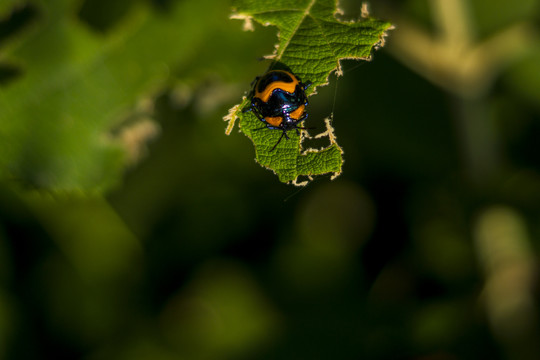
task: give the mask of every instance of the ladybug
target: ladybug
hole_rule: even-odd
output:
[[[295,129],[299,136],[299,129],[305,129],[307,128],[297,126],[308,117],[306,110],[308,102],[305,90],[312,84],[309,81],[304,83],[295,75],[291,72],[283,70],[270,70],[263,75],[255,79],[253,88],[250,94],[251,103],[249,107],[243,110],[245,112],[252,111],[258,119],[264,123],[265,127],[254,130],[259,130],[267,128],[273,130],[281,130],[283,133],[275,145],[270,151],[274,150],[284,136],[288,141],[287,131]]]

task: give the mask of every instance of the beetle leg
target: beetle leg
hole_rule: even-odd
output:
[[[297,121],[296,121],[295,125],[296,125],[301,122],[305,120],[308,116],[307,112],[306,114],[305,112],[304,115]],[[306,130],[311,129],[315,129],[315,127],[304,127],[296,126],[297,132],[298,134],[298,129]]]
[[[296,121],[296,123],[298,123],[304,121],[306,118],[307,120],[308,114],[309,113],[305,112],[304,113],[301,118]]]
[[[277,142],[270,151],[271,153],[274,150],[281,141],[282,140],[283,136],[285,136],[287,140],[289,139],[287,135],[285,130],[284,130],[279,139]]]
[[[265,122],[264,117],[260,113],[257,107],[252,104],[251,109],[252,111],[255,115],[260,121]]]

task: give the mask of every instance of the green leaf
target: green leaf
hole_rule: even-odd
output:
[[[22,31],[12,34],[0,45],[1,61],[17,67],[20,75],[0,86],[0,179],[14,179],[26,185],[51,190],[103,191],[118,183],[125,169],[130,163],[129,153],[135,154],[159,129],[151,119],[153,98],[157,90],[162,89],[172,72],[197,57],[200,49],[205,47],[226,7],[213,0],[172,2],[166,12],[160,12],[146,2],[136,1],[118,22],[104,33],[94,30],[77,17],[80,0],[55,0],[51,1],[36,1],[37,17]]]
[[[345,59],[369,60],[373,50],[384,44],[384,39],[387,30],[391,29],[390,23],[368,17],[366,8],[363,8],[362,17],[359,21],[344,21],[339,19],[340,12],[337,8],[335,0],[269,0],[259,1],[239,0],[234,3],[234,12],[232,18],[245,20],[245,29],[253,29],[253,20],[265,25],[276,25],[279,30],[279,42],[274,53],[265,58],[272,60],[270,67],[287,67],[304,82],[310,81],[313,85],[307,90],[308,96],[314,94],[317,87],[327,85],[330,72],[335,71],[341,76],[340,60]],[[310,137],[304,129],[299,137],[293,130],[288,134],[291,140],[284,140],[272,151],[273,147],[281,136],[281,132],[268,129],[257,131],[262,125],[254,114],[241,112],[249,103],[249,99],[244,98],[241,104],[234,106],[223,120],[230,121],[225,134],[230,134],[238,118],[240,130],[253,141],[256,153],[256,159],[261,165],[274,171],[282,182],[291,182],[298,185],[298,177],[334,173],[334,177],[340,174],[343,161],[342,150],[337,143],[330,123],[330,119],[326,119],[326,131],[314,137],[328,137],[330,144],[322,149],[304,149],[303,141]]]

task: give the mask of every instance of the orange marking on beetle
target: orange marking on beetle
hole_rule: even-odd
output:
[[[281,117],[267,117],[266,116],[265,121],[272,126],[277,127],[279,127],[283,121],[283,118]]]
[[[290,118],[296,120],[300,119],[301,118],[303,114],[305,109],[305,105],[301,105],[295,110],[289,114]]]
[[[273,91],[277,89],[281,89],[291,94],[295,93],[296,87],[299,83],[299,81],[296,76],[292,76],[293,81],[291,82],[275,81],[271,83],[261,92],[256,91],[256,95],[255,93],[254,97],[260,98],[263,102],[267,102],[271,96]]]

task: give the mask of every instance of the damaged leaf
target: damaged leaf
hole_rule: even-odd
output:
[[[255,1],[239,0],[234,3],[234,12],[232,18],[245,20],[245,29],[253,29],[253,20],[266,26],[273,25],[279,28],[279,41],[273,54],[265,57],[272,61],[270,68],[284,67],[290,70],[304,82],[309,81],[313,84],[307,91],[308,96],[315,93],[316,87],[328,84],[328,76],[334,71],[341,75],[340,60],[346,59],[369,60],[374,49],[383,45],[387,30],[391,29],[392,24],[369,17],[364,9],[362,18],[357,21],[342,21],[337,17],[341,14],[334,0],[273,0]],[[299,136],[294,130],[287,133],[291,140],[283,141],[272,151],[273,147],[283,132],[266,129],[255,131],[261,127],[261,121],[250,112],[246,113],[242,112],[249,104],[249,99],[245,97],[242,102],[232,108],[224,119],[229,122],[226,133],[230,134],[237,119],[241,131],[253,141],[255,147],[256,159],[261,165],[274,171],[282,182],[291,182],[299,185],[298,177],[333,173],[334,177],[340,174],[343,161],[341,147],[337,144],[329,118],[325,121],[326,131],[315,137],[328,137],[329,145],[321,149],[305,149],[302,141],[310,136],[304,129]]]

